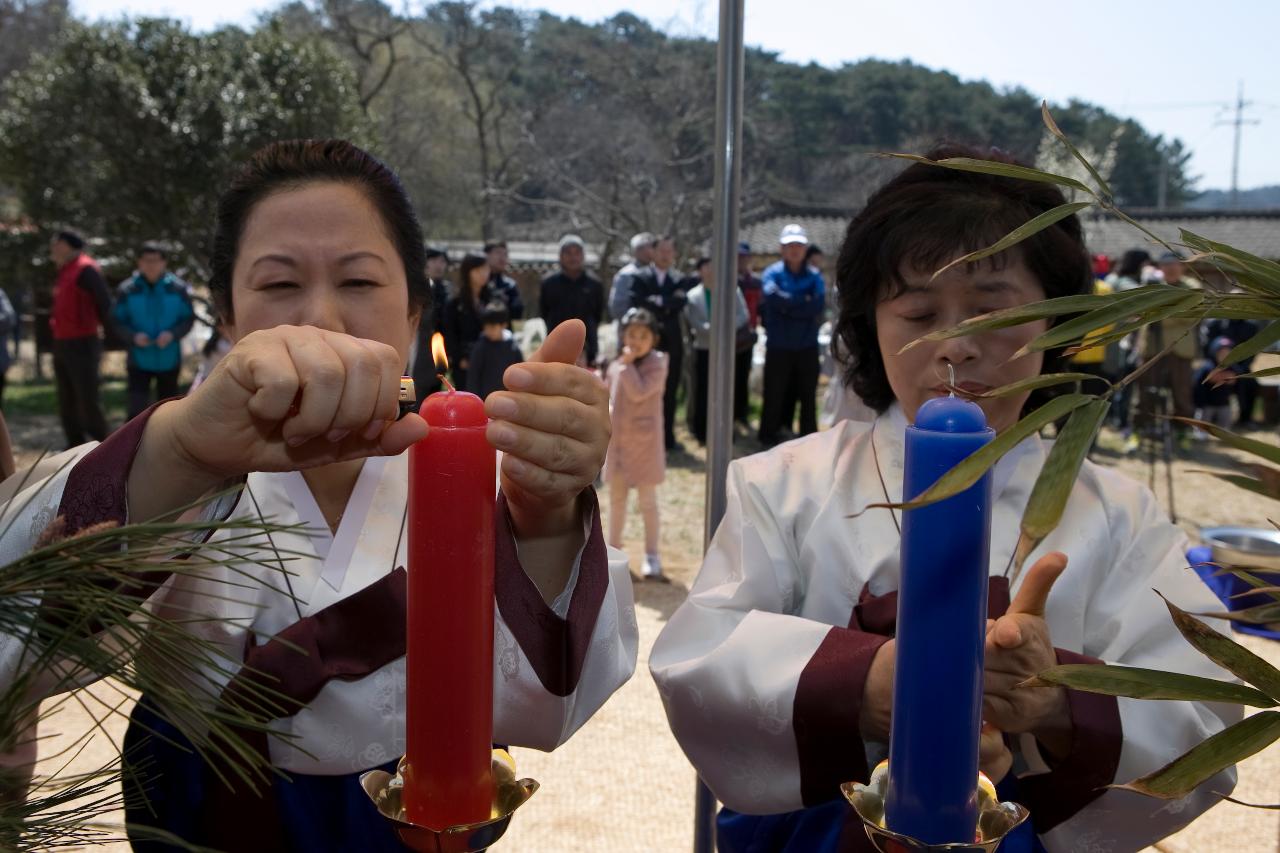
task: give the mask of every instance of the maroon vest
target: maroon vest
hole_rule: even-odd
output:
[[[55,281],[53,307],[50,324],[54,339],[59,340],[97,336],[100,320],[93,294],[78,285],[78,278],[85,268],[99,269],[98,264],[86,254],[82,253],[59,270]]]

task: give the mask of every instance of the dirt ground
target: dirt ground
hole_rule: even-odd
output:
[[[648,652],[666,620],[682,600],[697,571],[703,541],[705,480],[703,455],[686,433],[682,435],[687,452],[674,456],[661,490],[662,556],[671,584],[638,583],[636,590],[641,647],[637,674],[580,733],[553,755],[516,750],[519,773],[539,779],[543,789],[515,818],[508,836],[497,849],[552,852],[589,849],[615,851],[683,851],[692,848],[694,775],[667,729],[655,686],[647,673]],[[1175,459],[1171,477],[1179,523],[1194,537],[1200,528],[1222,524],[1267,527],[1269,518],[1280,518],[1280,504],[1253,496],[1202,472],[1238,469],[1237,455],[1210,443],[1196,444]],[[1232,853],[1270,853],[1280,849],[1280,813],[1221,803],[1180,834],[1163,841],[1156,849],[1170,853],[1225,851]],[[99,734],[69,769],[98,766],[110,759],[122,733],[127,702],[114,713],[105,713],[120,697],[101,684],[93,691],[105,701],[68,702],[53,723],[42,729],[42,754],[52,754],[73,736],[93,728],[93,717],[106,717]],[[1242,765],[1235,797],[1252,802],[1280,802],[1280,745],[1275,745]],[[59,444],[56,417],[30,414],[10,420],[21,467],[46,446]],[[1146,482],[1149,464],[1141,457],[1119,454],[1120,437],[1105,433],[1094,459]],[[1256,653],[1280,666],[1280,644],[1255,638],[1241,638]],[[634,570],[639,570],[641,531],[633,518],[625,531]],[[1164,466],[1158,466],[1155,491],[1163,504],[1168,505]],[[741,436],[736,448],[739,456],[759,449],[749,437]],[[1275,433],[1259,431],[1254,437],[1277,443]],[[107,850],[127,850],[119,843],[104,845]]]

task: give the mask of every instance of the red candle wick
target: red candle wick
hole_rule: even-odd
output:
[[[438,378],[448,389],[449,393],[456,393],[456,389],[444,374],[438,374]]]

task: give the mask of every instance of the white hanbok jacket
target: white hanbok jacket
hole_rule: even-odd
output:
[[[407,455],[366,460],[336,534],[332,534],[299,473],[250,474],[241,493],[205,510],[216,516],[306,525],[310,530],[279,533],[243,551],[258,563],[171,576],[146,603],[159,614],[177,618],[210,617],[210,621],[192,621],[190,630],[220,647],[230,661],[242,661],[250,650],[270,645],[271,638],[317,614],[346,612],[347,621],[320,645],[339,646],[347,635],[385,632],[404,612],[350,608],[358,593],[377,606],[403,602],[407,541],[404,529],[407,493]],[[583,518],[588,537],[564,592],[549,608],[521,567],[502,496],[497,509],[494,693],[494,738],[499,743],[551,750],[569,738],[635,670],[638,634],[625,555],[605,549],[596,507]],[[405,673],[402,639],[399,654],[370,672],[317,679],[319,690],[298,713],[272,721],[272,728],[287,738],[270,738],[271,763],[283,769],[306,774],[331,775],[363,771],[403,754],[405,746]],[[146,418],[142,415],[100,444],[77,448],[41,467],[62,469],[31,484],[7,504],[0,526],[9,530],[0,540],[0,565],[27,553],[55,516],[63,515],[71,532],[102,521],[125,521],[125,483]],[[21,637],[0,637],[0,683],[6,683],[21,664]],[[215,698],[236,671],[201,673]],[[311,661],[297,654],[280,664],[288,672]],[[287,579],[274,556],[286,552]],[[363,622],[351,623],[351,613],[363,614]]]
[[[887,509],[862,511],[871,504],[901,500],[905,417],[896,404],[872,423],[844,421],[829,429],[730,465],[727,508],[688,600],[675,612],[657,641],[649,660],[674,734],[703,779],[726,806],[747,814],[778,814],[837,798],[839,782],[860,779],[888,752],[884,744],[862,743],[857,720],[866,672],[882,638],[860,628],[872,599],[897,590],[900,537]],[[1155,589],[1189,611],[1217,610],[1221,606],[1185,563],[1185,535],[1169,522],[1147,489],[1109,469],[1085,462],[1060,524],[1026,563],[1051,550],[1064,551],[1071,561],[1049,596],[1046,617],[1060,662],[1096,660],[1230,679],[1181,639]],[[1068,691],[1075,733],[1072,755],[1050,770],[1029,734],[1016,742],[1015,772],[1043,843],[1052,851],[1136,850],[1188,823],[1234,787],[1234,769],[1222,772],[1183,801],[1165,802],[1103,787],[1151,772],[1241,717],[1240,707],[1181,702],[1116,699]],[[1046,455],[1047,444],[1032,436],[1004,458],[994,470],[991,575],[1004,574],[1017,540],[1021,515]],[[877,454],[885,485],[877,477]]]

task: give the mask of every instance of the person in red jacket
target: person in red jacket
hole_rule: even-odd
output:
[[[53,237],[50,244],[50,257],[57,268],[51,319],[56,386],[60,415],[68,447],[75,447],[85,442],[86,437],[101,441],[109,434],[99,398],[99,372],[102,349],[100,327],[111,320],[111,302],[107,287],[98,264],[83,251],[85,242],[82,236],[72,230],[62,230]]]

